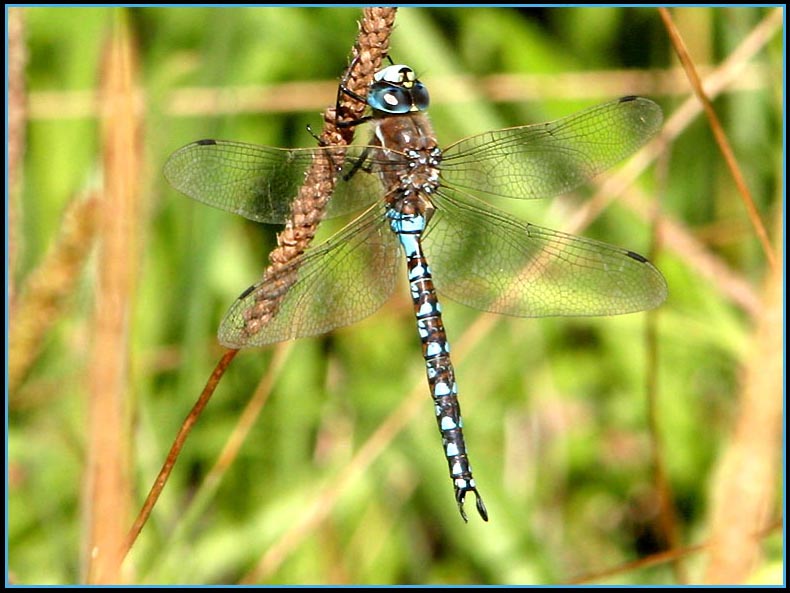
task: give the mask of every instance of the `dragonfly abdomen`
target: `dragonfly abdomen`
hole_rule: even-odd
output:
[[[487,511],[479,495],[468,458],[462,429],[463,425],[454,370],[450,357],[450,349],[441,315],[441,307],[438,301],[430,270],[420,242],[426,223],[426,215],[419,213],[405,213],[391,207],[387,213],[392,231],[396,234],[406,256],[410,294],[413,302],[418,331],[421,340],[429,386],[434,403],[437,423],[442,437],[442,441],[456,498],[462,517],[467,520],[463,507],[465,497],[468,492],[475,492],[477,511],[487,521]]]

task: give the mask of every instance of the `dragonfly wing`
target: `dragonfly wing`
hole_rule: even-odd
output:
[[[264,345],[296,338],[321,334],[338,327],[348,325],[373,313],[383,304],[393,291],[399,254],[396,238],[383,222],[384,204],[376,204],[325,242],[309,249],[301,256],[280,270],[273,276],[249,288],[232,306],[224,318],[219,331],[219,339],[223,345],[234,348]]]
[[[345,174],[356,166],[365,148],[357,147],[342,149],[331,147],[285,149],[221,140],[202,140],[187,145],[173,153],[165,164],[164,173],[170,184],[176,189],[196,200],[217,208],[238,214],[254,221],[279,224],[290,218],[292,204],[305,180],[306,171],[315,163],[326,170],[322,177],[334,181],[335,187],[324,217],[328,218],[360,210],[381,196],[381,188],[378,179],[360,167],[351,177]]]
[[[527,317],[612,315],[652,309],[664,301],[667,294],[666,282],[660,272],[643,257],[628,250],[514,220],[508,215],[469,197],[444,192],[431,198],[437,207],[425,238],[426,252],[431,262],[436,287],[440,294],[477,309],[504,314]]]
[[[554,122],[511,128],[485,133],[462,140],[447,148],[443,154],[442,177],[444,185],[484,196],[530,199],[553,196],[572,190],[631,154],[657,133],[663,121],[660,107],[648,99],[637,97],[626,97],[615,101],[593,107]]]

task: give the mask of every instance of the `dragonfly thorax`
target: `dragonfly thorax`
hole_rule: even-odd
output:
[[[437,143],[427,116],[418,113],[381,118],[376,120],[372,144],[378,147],[376,158],[378,174],[384,187],[388,203],[395,208],[405,199],[415,199],[420,196],[422,200],[428,201],[427,197],[436,192],[439,187],[442,152]]]
[[[437,146],[431,150],[425,151],[408,150],[405,155],[408,161],[408,169],[399,173],[401,192],[405,194],[417,193],[429,195],[435,192],[439,186],[439,167],[441,160],[441,151]]]

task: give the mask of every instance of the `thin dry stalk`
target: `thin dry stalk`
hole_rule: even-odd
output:
[[[760,300],[749,280],[741,273],[731,267],[724,259],[712,252],[706,244],[699,240],[688,226],[666,213],[662,213],[660,232],[662,245],[665,251],[671,251],[677,254],[691,270],[699,274],[701,278],[725,297],[750,315],[755,316],[760,312]],[[651,209],[649,205],[651,198],[638,189],[634,188],[624,195],[620,203],[642,217],[648,217]]]
[[[21,165],[25,144],[25,126],[27,118],[27,99],[25,83],[25,68],[27,61],[27,52],[25,44],[24,11],[20,8],[9,8],[7,26],[7,85],[8,181],[9,197],[7,222],[9,231],[7,253],[9,267],[8,282],[8,302],[13,305],[15,293],[14,272],[16,268],[20,222],[18,204],[18,197],[21,187]]]
[[[671,550],[681,548],[680,530],[675,505],[675,499],[664,454],[665,450],[659,420],[660,402],[659,367],[659,354],[658,321],[661,310],[648,311],[645,320],[645,350],[646,354],[645,389],[647,405],[647,421],[650,438],[653,473],[653,484],[657,498],[658,506],[657,526],[665,548]],[[663,247],[660,243],[660,198],[654,202],[650,216],[652,223],[650,258],[654,259],[656,254]],[[666,189],[669,172],[670,155],[667,151],[660,159],[657,168],[658,186]],[[684,583],[688,580],[681,557],[672,562],[676,583]]]
[[[761,555],[760,542],[751,535],[768,522],[773,510],[777,481],[781,480],[780,452],[782,448],[783,387],[783,281],[781,268],[782,258],[782,214],[780,210],[774,218],[777,241],[776,256],[780,265],[769,273],[764,286],[763,306],[756,322],[755,333],[749,352],[733,435],[721,465],[713,496],[711,527],[712,548],[704,580],[708,584],[741,584],[747,582],[758,563]]]
[[[287,342],[275,345],[274,353],[266,373],[262,378],[252,397],[246,405],[217,460],[200,484],[200,488],[184,510],[177,528],[171,539],[178,540],[191,523],[199,518],[200,514],[215,494],[227,469],[232,466],[240,451],[250,431],[256,422],[272,391],[273,386],[288,358],[293,342]]]
[[[338,95],[339,100],[338,111],[333,107],[324,111],[324,129],[320,137],[320,144],[337,149],[322,153],[316,157],[306,174],[305,181],[292,205],[291,219],[278,237],[278,247],[269,254],[270,265],[265,272],[262,281],[277,290],[268,291],[265,300],[260,301],[245,313],[246,321],[245,331],[250,337],[262,329],[276,314],[289,289],[297,281],[298,267],[291,265],[307,248],[314,237],[334,188],[338,168],[336,163],[341,162],[345,153],[344,149],[353,139],[353,126],[342,127],[343,123],[355,122],[361,118],[366,108],[365,104],[343,93]],[[394,20],[396,8],[366,8],[360,26],[360,32],[352,53],[352,61],[343,81],[349,91],[359,96],[365,96],[369,85],[387,53],[390,33]]]
[[[137,54],[127,23],[122,15],[114,22],[112,34],[105,52],[101,81],[102,102],[106,109],[102,122],[104,183],[104,197],[99,203],[99,226],[100,238],[93,343],[90,367],[88,498],[88,582],[97,584],[122,583],[118,550],[123,539],[129,503],[127,400],[129,388],[129,328],[138,271],[137,258],[140,209],[139,204],[141,169],[141,121],[133,99],[137,81]]]
[[[704,543],[682,548],[677,548],[651,555],[647,557],[626,563],[610,569],[600,571],[571,579],[563,582],[562,584],[567,585],[600,584],[606,578],[635,572],[642,569],[666,563],[688,558],[694,554],[704,551],[709,545]]]
[[[672,142],[683,133],[702,110],[699,101],[693,97],[689,97],[666,121],[659,137],[651,142],[620,171],[600,185],[594,196],[583,205],[563,231],[577,232],[588,225],[612,200],[612,195],[620,195],[623,186],[631,186],[638,175],[654,162],[658,155],[664,153],[668,144]],[[775,35],[782,31],[783,15],[781,9],[768,14],[724,61],[707,75],[703,84],[707,97],[714,98],[726,90],[732,89],[742,77],[751,60],[764,48]]]
[[[251,334],[256,326],[264,323],[277,312],[281,299],[296,279],[295,268],[288,265],[306,250],[314,236],[334,187],[336,171],[334,158],[343,156],[343,147],[353,142],[353,127],[340,127],[338,122],[352,122],[360,119],[366,107],[358,101],[351,101],[346,95],[339,95],[339,113],[333,106],[324,112],[324,129],[320,137],[321,144],[328,147],[336,147],[338,151],[332,151],[332,159],[319,157],[307,171],[305,181],[292,205],[291,219],[283,232],[278,235],[278,247],[269,255],[270,265],[264,273],[264,281],[279,284],[281,298],[262,302],[248,328]],[[352,92],[364,96],[373,76],[387,54],[390,36],[396,12],[395,8],[365,8],[359,35],[352,52],[352,63],[344,78],[345,85]],[[139,535],[167,481],[188,434],[210,399],[220,380],[238,350],[228,350],[217,365],[197,402],[183,424],[136,520],[131,529],[121,550],[122,556],[126,556]]]
[[[221,378],[239,350],[227,350],[215,367],[200,396],[180,427],[164,463],[141,508],[135,521],[130,529],[120,550],[120,557],[125,558],[142,530],[164,488],[186,440],[193,427],[209,402]]]
[[[279,344],[275,347],[275,351],[266,373],[262,378],[252,397],[242,412],[222,451],[201,485],[200,497],[206,496],[202,489],[207,488],[210,494],[215,490],[226,470],[230,467],[237,457],[242,445],[258,418],[271,393],[274,384],[284,366],[293,343],[289,342]]]
[[[660,233],[663,250],[674,252],[685,262],[687,266],[718,291],[719,294],[738,306],[751,316],[755,316],[760,312],[761,305],[759,297],[748,279],[741,273],[734,269],[722,258],[714,253],[705,242],[701,241],[689,227],[666,212],[661,215]],[[619,203],[629,209],[644,220],[649,220],[652,210],[651,203],[652,197],[635,187],[624,194]]]
[[[706,93],[702,83],[680,33],[675,25],[669,12],[666,8],[659,8],[659,12],[668,32],[670,39],[687,74],[692,87],[704,109],[714,136],[734,180],[746,208],[749,219],[761,243],[764,252],[771,267],[775,269],[777,264],[770,240],[748,187],[710,99]]]
[[[69,297],[74,291],[81,271],[89,255],[95,239],[98,200],[94,196],[86,199],[73,200],[66,208],[60,228],[60,232],[44,259],[25,281],[16,304],[11,310],[9,338],[8,379],[9,400],[12,404],[17,396],[16,391],[41,352],[42,345],[46,343],[46,335],[56,322],[64,316]]]
[[[634,572],[643,569],[682,559],[686,559],[697,553],[706,551],[712,547],[710,540],[702,543],[658,553],[608,569],[578,577],[563,582],[564,585],[599,584],[606,578]],[[749,537],[758,542],[783,528],[782,521],[777,521],[759,531],[750,533]]]
[[[487,101],[522,103],[532,101],[609,99],[629,94],[670,97],[688,95],[688,82],[681,67],[664,69],[628,70],[597,70],[561,73],[514,73],[483,76],[447,75],[433,77],[431,100],[432,106],[465,101],[465,94],[458,91],[472,85],[481,89]],[[164,110],[169,117],[192,117],[245,114],[312,112],[326,106],[322,99],[337,89],[337,81],[286,82],[266,85],[242,85],[223,87],[182,87],[169,94]],[[30,94],[29,119],[36,120],[93,118],[99,109],[95,96],[84,90],[38,90]],[[729,86],[732,91],[752,91],[765,89],[768,74],[762,64],[748,64],[740,76]],[[700,67],[700,72],[707,76],[712,67]]]

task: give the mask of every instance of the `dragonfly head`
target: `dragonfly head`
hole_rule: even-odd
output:
[[[370,86],[367,96],[367,102],[374,110],[389,114],[402,114],[427,110],[429,103],[429,94],[427,88],[418,80],[414,71],[406,65],[391,65],[375,73],[373,82]]]

